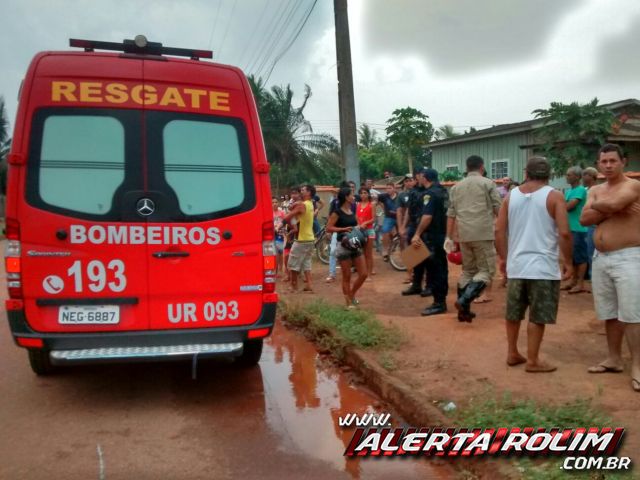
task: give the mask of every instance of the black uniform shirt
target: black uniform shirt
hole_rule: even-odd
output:
[[[428,190],[424,187],[420,185],[410,190],[409,195],[410,193],[408,209],[409,213],[409,223],[415,228],[419,223],[422,215],[423,207],[423,197]]]
[[[447,219],[446,214],[446,210],[448,202],[448,191],[438,183],[434,183],[431,187],[427,189],[423,195],[423,200],[422,215],[427,215],[432,216],[431,222],[425,232],[427,237],[433,239],[442,237],[446,235]]]

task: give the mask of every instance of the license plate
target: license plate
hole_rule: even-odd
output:
[[[103,325],[108,324],[119,324],[119,306],[109,305],[94,305],[90,306],[61,306],[59,310],[59,324],[71,324],[75,325],[80,324]]]

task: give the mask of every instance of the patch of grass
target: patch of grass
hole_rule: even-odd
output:
[[[592,405],[590,399],[579,399],[559,405],[538,404],[531,400],[513,400],[510,393],[505,393],[502,398],[498,398],[490,391],[480,399],[472,399],[468,406],[459,410],[454,417],[456,424],[470,427],[493,428],[502,427],[571,428],[595,426],[601,427],[612,426],[612,420]],[[569,472],[561,469],[564,457],[550,459],[543,458],[537,459],[521,458],[513,459],[517,469],[522,473],[522,478],[528,480],[558,480],[568,478],[575,478],[601,480],[628,479],[633,477],[631,473],[613,473],[605,471],[583,471]]]
[[[611,423],[611,419],[591,405],[591,400],[585,399],[577,399],[572,402],[559,405],[537,404],[531,400],[513,400],[509,392],[505,393],[501,399],[497,399],[490,392],[481,399],[472,399],[468,406],[457,413],[456,420],[462,424],[483,427],[507,426],[520,428],[533,426],[547,428],[557,427],[570,428],[598,425],[606,426]]]
[[[396,369],[397,367],[396,363],[392,355],[388,352],[384,352],[379,355],[378,360],[380,364],[384,369],[388,371],[392,371]]]
[[[323,349],[330,350],[340,358],[343,356],[345,346],[352,346],[357,348],[378,350],[397,349],[403,340],[398,327],[386,327],[369,312],[362,310],[347,310],[342,307],[330,304],[322,300],[317,300],[304,305],[295,305],[280,301],[279,308],[285,321],[295,326],[303,328]]]

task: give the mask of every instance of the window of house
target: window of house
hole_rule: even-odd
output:
[[[495,160],[491,162],[491,179],[500,179],[509,176],[509,171],[508,167],[509,161],[508,159],[503,159],[499,160]]]

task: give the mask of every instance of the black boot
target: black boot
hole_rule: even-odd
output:
[[[476,315],[470,309],[472,301],[479,296],[486,286],[486,283],[482,282],[473,281],[468,283],[464,289],[458,288],[458,299],[455,304],[456,308],[458,311],[458,320],[462,322],[471,322]]]
[[[402,295],[405,296],[414,295],[418,295],[420,294],[422,290],[420,286],[418,285],[412,284],[409,288],[402,291]]]
[[[430,307],[428,307],[421,312],[422,317],[423,316],[428,316],[446,313],[447,311],[446,303],[443,302],[439,303],[434,302]]]
[[[455,303],[456,308],[458,311],[458,321],[461,322],[471,322],[471,319],[469,317],[470,311],[468,312],[464,309],[460,309],[458,306],[458,302],[461,297],[463,294],[465,289],[458,286],[457,291],[457,299]]]

